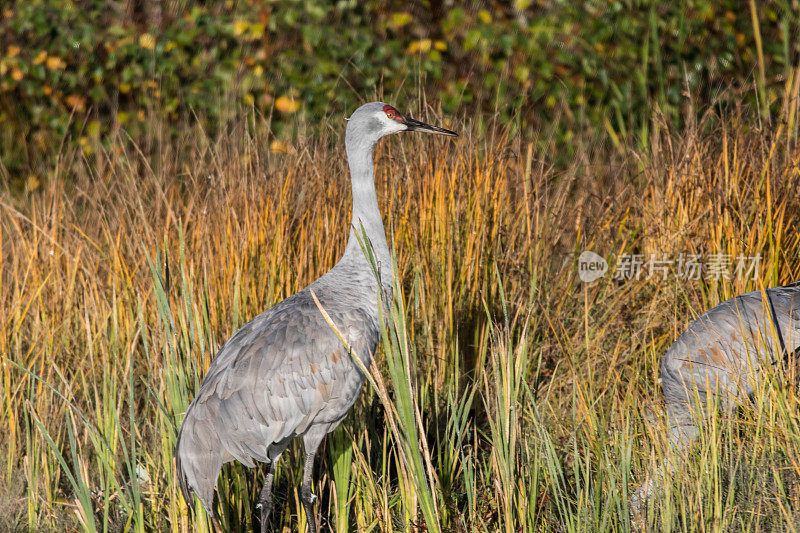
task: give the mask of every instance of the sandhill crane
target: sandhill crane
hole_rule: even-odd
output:
[[[265,532],[272,505],[271,493],[276,463],[293,438],[303,437],[305,457],[301,495],[310,533],[316,531],[311,483],[315,453],[324,436],[339,425],[359,395],[365,377],[321,314],[312,292],[367,368],[380,339],[378,290],[383,290],[390,300],[392,291],[390,256],[374,186],[373,150],[380,137],[405,131],[413,131],[456,136],[454,132],[405,117],[390,105],[376,101],[360,106],[347,122],[345,143],[351,178],[353,206],[349,237],[344,254],[331,270],[308,286],[252,319],[228,340],[213,359],[201,387],[186,412],[178,436],[175,455],[179,484],[188,504],[195,493],[213,520],[213,493],[222,464],[235,460],[253,468],[256,461],[269,464],[257,506],[261,513],[261,532]],[[380,288],[357,237],[366,235],[380,269]]]
[[[649,498],[655,494],[663,476],[671,472],[681,457],[698,436],[697,415],[707,414],[707,410],[716,404],[728,410],[752,397],[756,388],[772,367],[781,372],[800,346],[800,282],[790,285],[745,293],[723,302],[693,321],[671,346],[663,357],[660,368],[662,387],[666,405],[670,447],[669,454],[650,480],[642,485],[631,498],[631,510],[638,516]]]

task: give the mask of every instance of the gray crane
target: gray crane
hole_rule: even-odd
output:
[[[689,326],[668,349],[661,362],[660,370],[662,389],[665,398],[670,448],[669,453],[650,480],[638,488],[631,498],[631,511],[638,516],[647,501],[655,494],[663,477],[674,469],[676,463],[698,437],[698,415],[706,415],[709,408],[718,405],[724,409],[731,409],[741,402],[751,399],[758,386],[771,370],[783,372],[800,346],[800,282],[790,285],[749,292],[724,301],[695,320]]]
[[[367,368],[380,340],[378,290],[392,298],[391,260],[374,186],[373,150],[380,137],[409,130],[457,137],[455,132],[416,121],[383,102],[372,102],[359,107],[347,122],[345,142],[351,178],[353,209],[349,238],[343,256],[331,270],[299,292],[263,312],[242,327],[222,347],[212,361],[198,393],[186,411],[178,436],[175,455],[178,478],[184,498],[191,504],[194,493],[215,522],[212,505],[215,486],[222,464],[235,460],[253,468],[256,461],[269,464],[258,502],[261,516],[261,531],[265,533],[272,506],[271,493],[276,463],[293,438],[303,437],[305,457],[301,495],[310,533],[316,532],[311,485],[314,456],[324,436],[340,424],[360,393],[365,377],[324,318],[313,298],[312,292]],[[366,236],[379,267],[380,288],[357,237]]]

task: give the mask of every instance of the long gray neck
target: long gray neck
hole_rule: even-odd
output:
[[[349,237],[345,252],[342,258],[342,262],[353,262],[368,270],[369,264],[359,243],[356,233],[363,239],[362,231],[365,232],[373,251],[376,260],[380,266],[381,282],[384,287],[391,287],[391,258],[378,204],[374,181],[373,150],[377,140],[356,140],[346,136],[346,148],[351,177],[353,208]]]

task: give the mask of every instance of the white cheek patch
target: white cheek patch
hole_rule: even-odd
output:
[[[407,129],[405,125],[392,120],[392,124],[391,125],[392,131],[397,132],[403,131]]]
[[[406,126],[405,125],[394,120],[389,118],[385,113],[379,113],[378,117],[382,124],[386,133],[394,133],[406,130]]]

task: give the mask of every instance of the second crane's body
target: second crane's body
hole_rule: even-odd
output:
[[[271,492],[275,464],[292,439],[302,436],[306,453],[301,496],[311,532],[315,531],[311,483],[314,455],[324,436],[342,421],[358,396],[366,378],[324,318],[313,297],[312,292],[366,367],[379,342],[378,290],[383,290],[386,297],[391,298],[391,260],[374,187],[373,147],[382,136],[407,130],[452,135],[456,133],[402,116],[393,107],[378,101],[357,108],[348,123],[345,139],[353,196],[352,222],[347,247],[340,261],[330,271],[307,287],[254,318],[232,336],[214,358],[200,389],[185,415],[178,437],[175,455],[181,489],[188,502],[194,493],[213,517],[213,493],[222,464],[236,459],[251,468],[257,461],[270,464],[258,504],[261,509],[261,528],[264,532],[272,505]],[[381,279],[377,279],[358,237],[367,237],[363,244],[370,247]]]
[[[633,514],[638,515],[644,510],[646,504],[659,489],[665,475],[671,473],[685,452],[698,437],[700,416],[716,405],[729,409],[752,397],[770,373],[783,370],[800,349],[800,284],[749,292],[724,301],[694,320],[669,348],[662,359],[660,370],[669,432],[670,452],[648,482],[642,484],[630,498]]]

